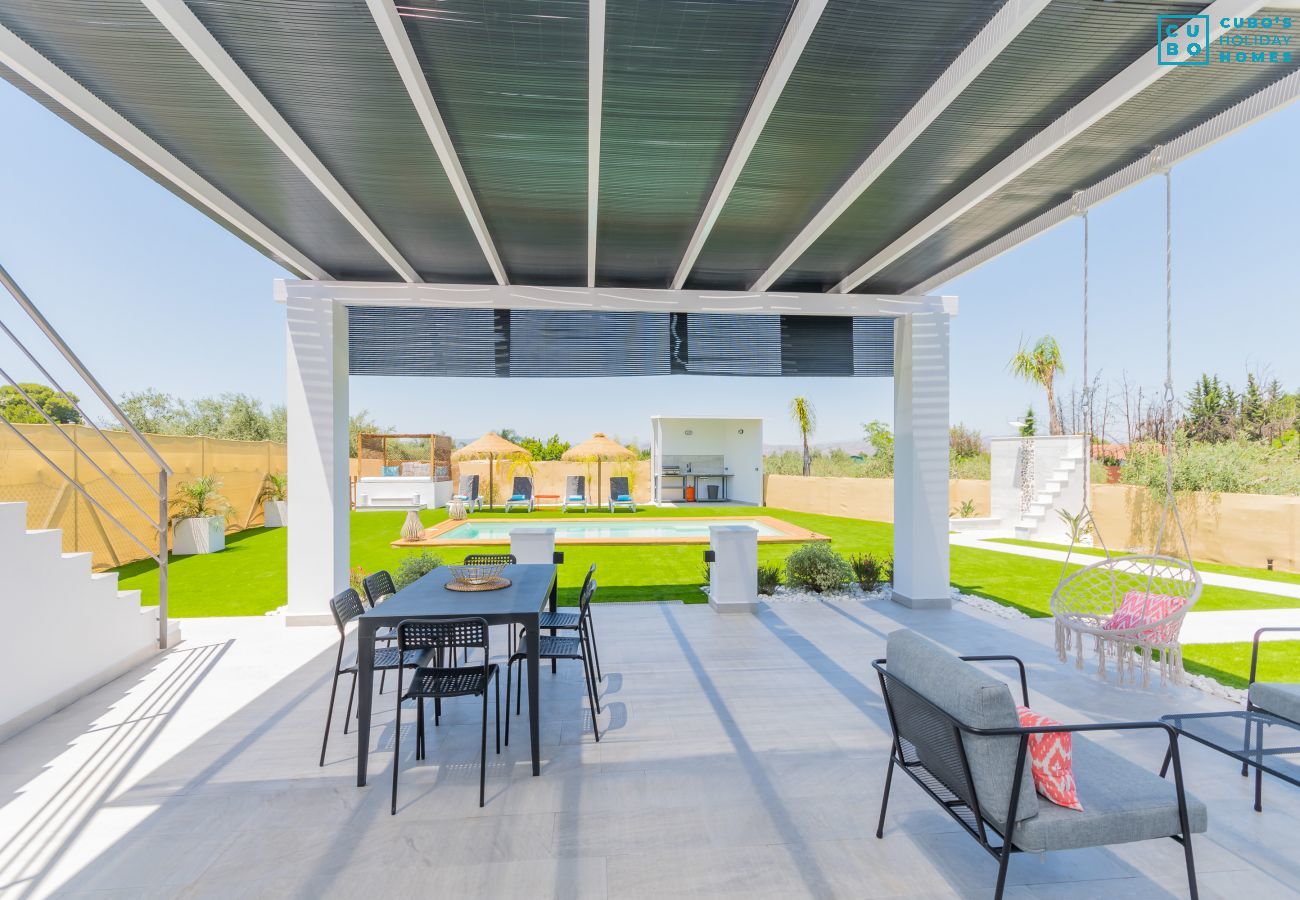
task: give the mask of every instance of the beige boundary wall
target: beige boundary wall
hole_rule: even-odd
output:
[[[887,522],[893,522],[893,479],[773,475],[765,476],[765,506],[814,513]],[[950,508],[955,508],[968,499],[975,502],[975,516],[989,515],[990,489],[988,481],[960,479],[950,482],[949,496]]]
[[[1270,558],[1276,570],[1300,573],[1300,496],[1194,493],[1179,498],[1179,509],[1194,559],[1265,569]],[[892,481],[888,479],[845,478],[769,475],[766,479],[766,506],[886,522],[892,521]],[[1097,525],[1111,550],[1151,549],[1159,526],[1163,501],[1144,488],[1130,485],[1093,485],[1092,508]],[[950,483],[950,507],[956,507],[965,499],[975,500],[977,516],[989,515],[989,481],[955,480]],[[1167,537],[1165,547],[1177,547],[1177,537]]]
[[[64,552],[92,552],[95,568],[111,567],[146,558],[141,547],[68,484],[8,428],[0,429],[0,502],[26,501],[28,529],[62,529]],[[287,468],[287,445],[270,442],[243,442],[202,437],[150,435],[149,440],[174,470],[170,486],[204,475],[215,475],[222,484],[220,491],[234,508],[228,531],[262,525],[262,505],[255,502],[268,472],[284,473]],[[87,491],[141,541],[152,547],[156,537],[147,519],[49,425],[17,425],[22,434],[64,471],[73,476]],[[92,427],[68,425],[59,427],[119,484],[139,507],[155,515],[159,501]],[[104,432],[126,459],[156,487],[157,472],[152,462],[125,432]]]

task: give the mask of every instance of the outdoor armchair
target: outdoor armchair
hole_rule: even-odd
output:
[[[588,501],[586,489],[585,476],[566,476],[565,492],[562,504],[562,511],[567,512],[570,506],[581,506],[583,512],[588,512]]]
[[[886,659],[874,660],[894,736],[876,837],[882,837],[892,778],[896,767],[904,772],[999,862],[994,898],[1002,898],[1010,854],[1096,847],[1166,837],[1182,844],[1191,897],[1198,897],[1190,835],[1207,830],[1207,808],[1185,792],[1176,732],[1162,721],[1023,727],[1008,685],[974,667],[971,662],[1008,661],[1018,665],[1023,706],[1030,706],[1024,663],[1012,656],[958,657],[921,635],[903,629],[889,634]],[[1037,797],[1027,756],[1030,735],[1072,732],[1073,764],[1082,810],[1068,809]],[[1172,763],[1173,783],[1080,735],[1084,732],[1146,730],[1161,732],[1167,743],[1166,763]]]
[[[1247,710],[1264,712],[1300,724],[1300,683],[1282,682],[1265,682],[1257,681],[1258,666],[1261,638],[1263,634],[1271,632],[1293,632],[1300,633],[1300,627],[1269,627],[1256,630],[1253,641],[1247,702]]]
[[[612,514],[619,506],[630,508],[631,512],[636,512],[636,505],[632,497],[629,480],[627,477],[610,477],[609,482],[609,493],[608,502],[609,510]]]
[[[509,512],[513,506],[523,506],[528,512],[532,512],[534,508],[534,487],[533,478],[529,476],[516,476],[513,480],[512,492],[505,504],[505,512]]]

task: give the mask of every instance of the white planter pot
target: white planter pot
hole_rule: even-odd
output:
[[[224,517],[201,517],[180,519],[175,521],[172,528],[172,552],[177,555],[191,555],[217,552],[225,548],[225,529],[226,523]]]
[[[288,506],[287,500],[269,500],[263,502],[264,527],[286,527]]]

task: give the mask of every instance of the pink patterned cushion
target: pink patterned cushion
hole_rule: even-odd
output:
[[[1053,803],[1066,808],[1082,811],[1072,767],[1072,735],[1067,732],[1029,735],[1028,744],[1032,775],[1037,793]],[[1055,726],[1062,723],[1034,712],[1027,707],[1018,706],[1017,710],[1021,727]]]
[[[1147,592],[1134,590],[1126,593],[1120,607],[1102,627],[1106,630],[1125,630],[1160,621],[1180,610],[1185,602],[1184,598],[1161,594],[1151,594],[1148,602]],[[1178,629],[1175,622],[1141,632],[1138,639],[1151,643],[1169,643],[1176,639]]]

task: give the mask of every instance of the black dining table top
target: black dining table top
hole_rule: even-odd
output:
[[[501,574],[511,580],[511,585],[500,590],[467,592],[449,590],[446,585],[452,578],[450,567],[440,566],[399,591],[374,608],[366,611],[361,617],[378,625],[391,625],[404,619],[425,616],[479,616],[487,618],[505,617],[538,613],[549,601],[551,588],[556,578],[557,566],[550,564],[513,564],[505,567]]]

